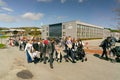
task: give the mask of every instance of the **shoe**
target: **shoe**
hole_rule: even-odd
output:
[[[77,63],[74,61],[72,61],[72,63]]]
[[[87,58],[85,58],[85,61],[87,61]]]
[[[70,62],[67,60],[65,60],[65,62]]]
[[[60,59],[60,64],[62,62]]]
[[[46,64],[46,62],[43,63]]]
[[[84,59],[82,59],[81,62],[84,62]]]
[[[106,58],[107,61],[109,61],[109,58]]]
[[[42,62],[43,60],[41,57],[39,61]]]
[[[100,57],[100,59],[103,59],[103,57]]]
[[[50,65],[50,68],[53,69],[53,65]]]
[[[60,59],[56,59],[57,63],[59,60]]]
[[[51,69],[53,69],[53,66],[51,66]]]

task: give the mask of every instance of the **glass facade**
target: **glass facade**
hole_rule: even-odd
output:
[[[62,37],[62,23],[57,23],[59,24],[55,24],[49,25],[49,37]]]
[[[103,34],[103,30],[100,28],[90,26],[79,24],[77,24],[77,37],[80,38],[102,38]]]

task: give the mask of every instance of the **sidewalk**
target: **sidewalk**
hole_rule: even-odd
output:
[[[84,47],[86,53],[95,54],[101,54],[102,52],[101,46],[100,48],[99,45],[102,41],[102,39],[97,39],[99,40],[86,40],[82,42],[87,43],[89,44],[85,45],[85,49]]]
[[[120,70],[119,72],[120,67],[120,63],[112,63],[109,61],[102,60],[92,54],[87,54],[88,61],[86,62],[77,61],[77,63],[65,62],[64,59],[62,63],[60,63],[54,62],[54,69],[51,69],[49,65],[49,63],[45,64],[41,63],[40,62],[36,64],[32,63],[27,63],[26,56],[26,55],[24,51],[18,51],[20,50],[16,47],[9,47],[6,49],[1,49],[0,52],[0,65],[1,63],[0,72],[0,80],[119,80],[120,78]],[[32,78],[27,79],[23,79],[17,75],[19,73],[23,71],[30,71],[33,76],[34,77],[29,76],[27,76]],[[22,77],[23,76],[27,75],[30,73],[23,73]],[[91,40],[91,44],[88,46],[93,46],[92,42]]]
[[[102,54],[102,48],[100,47],[99,46],[102,41],[102,39],[98,39],[100,40],[87,40],[83,42],[86,43],[87,42],[88,43],[87,48],[85,44],[85,48],[84,48],[86,53],[95,54]],[[116,43],[116,46],[120,46],[120,43]]]

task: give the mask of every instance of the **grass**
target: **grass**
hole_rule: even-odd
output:
[[[3,36],[5,35],[1,36],[0,37],[1,38],[8,38],[8,36]]]
[[[5,48],[7,46],[4,44],[0,44],[0,49]]]
[[[81,40],[94,40],[101,39],[103,38],[81,38]]]

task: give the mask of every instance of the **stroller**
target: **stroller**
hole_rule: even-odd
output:
[[[120,46],[116,46],[115,48],[111,49],[112,52],[115,57],[116,62],[120,62]]]

